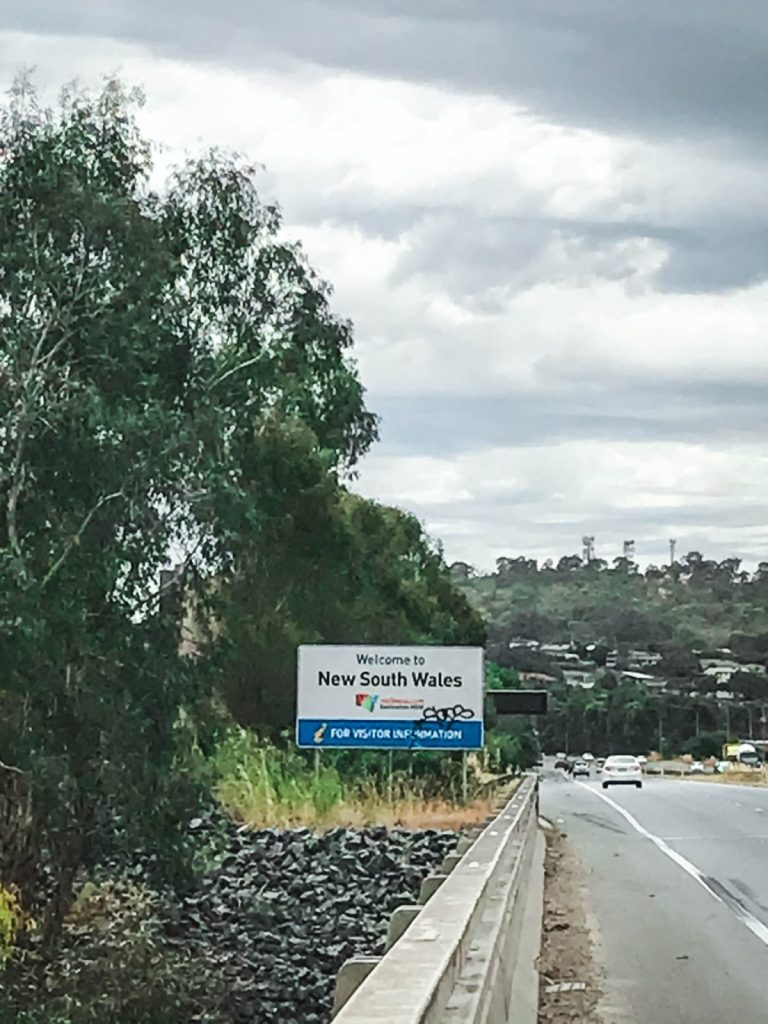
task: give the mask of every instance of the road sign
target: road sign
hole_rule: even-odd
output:
[[[493,701],[498,714],[511,715],[541,715],[547,713],[548,701],[548,695],[546,690],[493,690],[489,694]]]
[[[298,650],[296,743],[301,747],[314,748],[440,749],[469,750],[483,747],[483,649],[478,647],[331,645],[301,645]]]

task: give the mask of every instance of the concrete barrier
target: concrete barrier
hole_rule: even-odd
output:
[[[643,770],[645,774],[650,775],[667,776],[680,777],[688,774],[687,770],[682,767],[674,766],[648,765]]]
[[[343,968],[338,978],[344,992],[337,991],[335,1024],[535,1024],[538,1002],[538,975],[535,967],[540,945],[542,913],[544,840],[538,829],[538,778],[527,775],[504,808],[488,823],[471,846],[459,848],[463,856],[447,859],[445,877],[435,881],[423,907],[416,914],[412,905],[393,928],[391,938],[400,933],[385,955],[372,966],[370,959]]]

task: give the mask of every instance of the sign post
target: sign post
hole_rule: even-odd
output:
[[[483,648],[475,647],[338,645],[301,645],[298,650],[296,743],[300,748],[345,748],[439,750],[471,750],[483,747],[483,709],[484,691]]]

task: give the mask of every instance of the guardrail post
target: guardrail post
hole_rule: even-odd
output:
[[[380,961],[379,957],[361,957],[352,957],[343,963],[337,976],[334,994],[333,1015],[335,1017],[365,979]]]
[[[442,862],[439,871],[442,874],[449,874],[457,865],[461,861],[463,854],[457,852],[446,855]]]
[[[423,908],[420,904],[404,905],[395,909],[390,918],[388,925],[386,940],[386,950],[388,951],[403,934]]]
[[[421,884],[419,894],[419,903],[424,904],[429,900],[445,881],[448,876],[445,874],[432,874],[424,878]]]

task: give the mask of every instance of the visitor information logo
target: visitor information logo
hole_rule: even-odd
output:
[[[355,700],[356,706],[360,707],[369,712],[374,712],[380,696],[361,693],[356,695]]]

